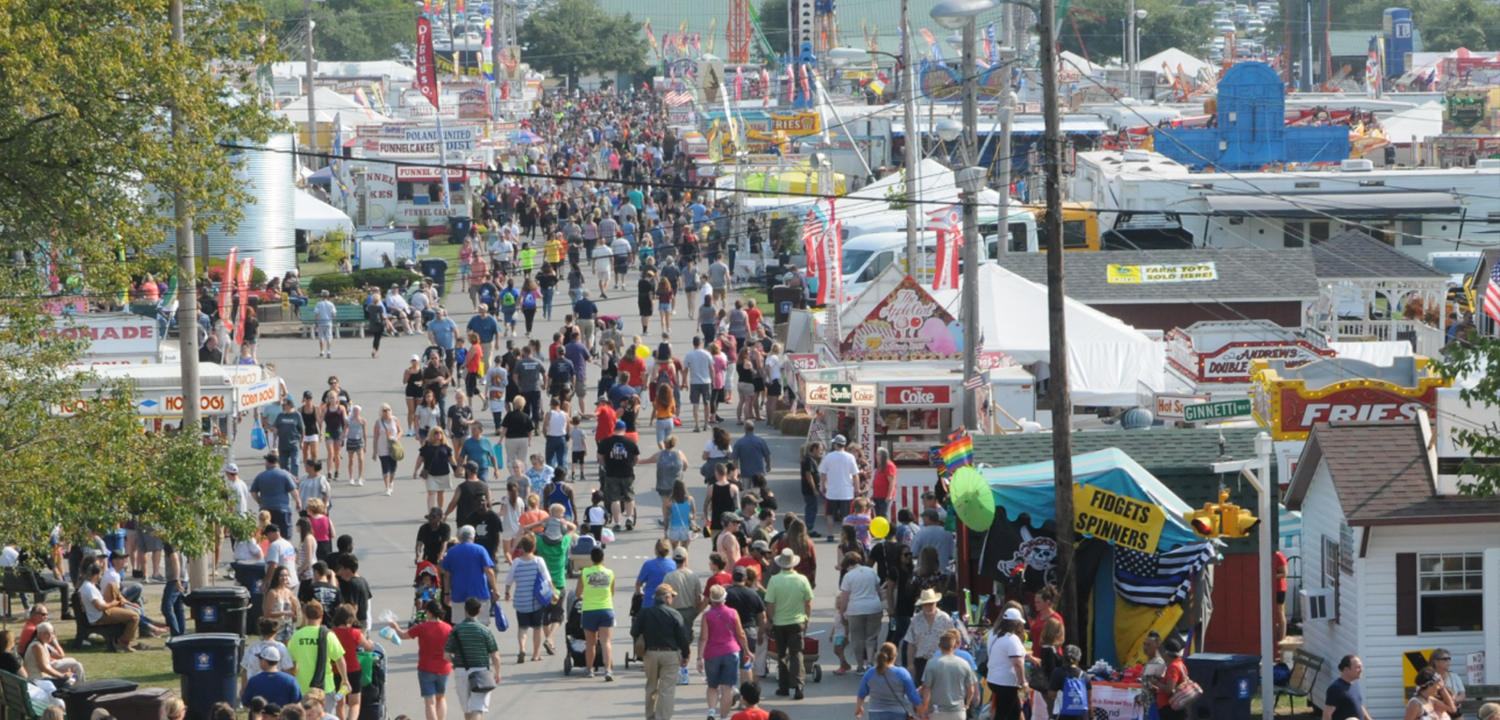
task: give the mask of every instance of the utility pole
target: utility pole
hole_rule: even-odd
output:
[[[975,58],[976,49],[977,19],[971,16],[963,25],[962,36],[962,130],[961,141],[965,166],[959,173],[959,183],[963,193],[962,205],[963,255],[961,301],[964,314],[963,321],[964,343],[963,377],[966,382],[978,374],[980,339],[978,315],[980,247],[983,242],[978,233],[978,194],[983,185],[984,170],[978,166],[977,117],[977,76]],[[964,406],[964,426],[971,432],[977,432],[979,427],[979,390],[968,390]]]
[[[183,189],[179,186],[172,191],[178,264],[178,323],[182,397],[182,434],[187,437],[201,437],[200,372],[198,357],[198,331],[193,216]],[[185,42],[182,0],[172,0],[169,9],[172,42],[179,47]],[[200,555],[189,562],[189,583],[194,588],[207,586],[209,573],[206,555]],[[175,103],[171,109],[170,118],[174,152],[181,152],[180,145],[186,142],[187,133]],[[229,280],[227,267],[224,281]]]
[[[906,204],[906,264],[907,274],[914,277],[919,263],[918,234],[920,228],[918,208],[916,204],[920,162],[917,144],[923,135],[916,124],[914,77],[911,60],[909,0],[900,0],[902,46],[899,51],[903,110],[903,121],[905,126],[904,149],[904,177]]]
[[[316,117],[314,83],[314,53],[313,36],[314,22],[312,12],[312,6],[313,0],[304,0],[304,6],[306,30],[306,37],[304,51],[307,106],[308,143],[309,153],[317,154],[318,146],[316,132]]]
[[[1129,0],[1127,10],[1124,44],[1124,63],[1126,67],[1126,97],[1136,98],[1136,89],[1135,66],[1136,61],[1135,40],[1135,0]]]
[[[999,238],[998,247],[998,254],[1003,255],[1009,252],[1009,242],[1007,238],[1012,164],[1012,141],[1011,136],[1014,113],[1017,102],[1017,94],[1008,88],[1009,83],[1007,79],[1007,90],[1001,99],[998,111],[1000,126],[1000,136],[999,150],[1001,162],[997,163],[997,180],[1000,187],[1000,204],[999,211],[1000,225],[997,232]],[[1010,5],[1002,6],[1008,10]],[[1021,252],[1027,249],[1023,246]]]
[[[1049,359],[1050,379],[1047,395],[1051,398],[1055,497],[1060,599],[1058,610],[1066,627],[1077,627],[1076,578],[1074,564],[1072,437],[1068,350],[1065,322],[1064,259],[1062,224],[1061,172],[1063,141],[1060,125],[1057,66],[1055,0],[1041,0],[1038,22],[1043,89],[1045,197],[1046,209],[1044,232],[1047,242],[1047,274],[1050,345]]]

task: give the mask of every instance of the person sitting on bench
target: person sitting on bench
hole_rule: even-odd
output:
[[[123,598],[107,602],[99,586],[102,571],[98,564],[92,564],[85,569],[84,580],[78,591],[89,623],[96,626],[111,625],[123,625],[123,632],[120,639],[116,644],[116,648],[122,652],[136,652],[133,643],[137,634],[140,615],[126,607]]]

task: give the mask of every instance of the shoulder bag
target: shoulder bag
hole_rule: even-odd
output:
[[[327,638],[330,630],[325,626],[321,626],[318,631],[317,648],[317,657],[314,672],[309,683],[309,688],[326,688],[326,676],[328,669],[328,649]]]
[[[469,692],[473,694],[486,694],[494,690],[497,686],[490,668],[486,666],[481,668],[468,668],[468,675],[467,680]],[[466,659],[461,634],[454,635],[458,648],[460,657]],[[454,632],[458,631],[455,626]]]
[[[1193,704],[1203,693],[1202,687],[1190,679],[1185,679],[1177,688],[1170,698],[1170,706],[1175,710],[1182,710]]]
[[[386,430],[390,456],[397,462],[403,461],[405,456],[404,449],[399,436],[392,436],[383,422],[382,427]]]

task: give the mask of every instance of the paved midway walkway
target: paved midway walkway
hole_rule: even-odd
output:
[[[490,717],[626,719],[643,717],[643,671],[638,663],[623,671],[620,663],[629,644],[628,610],[636,573],[661,533],[654,521],[661,515],[653,487],[654,470],[644,465],[638,472],[641,528],[618,534],[605,563],[617,573],[615,653],[616,682],[608,684],[575,672],[564,678],[562,651],[539,662],[515,666],[515,629],[498,635],[504,667],[503,679],[492,700]],[[389,608],[404,620],[411,614],[414,536],[426,510],[423,481],[411,479],[416,445],[407,437],[407,459],[399,466],[394,497],[384,497],[377,459],[366,457],[365,486],[351,488],[346,479],[333,486],[333,518],[340,533],[353,536],[362,574],[373,588],[372,617]],[[379,360],[370,358],[370,340],[350,337],[336,341],[333,359],[318,359],[315,340],[267,338],[260,343],[260,362],[274,364],[295,399],[305,390],[323,391],[329,375],[337,375],[372,426],[382,403],[389,403],[405,425],[401,375],[410,357],[428,347],[425,335],[385,337]],[[858,677],[832,675],[836,665],[827,631],[833,617],[837,575],[833,544],[818,540],[820,574],[811,631],[823,630],[823,682],[808,682],[805,701],[774,697],[775,671],[762,682],[766,709],[783,708],[794,718],[851,717]],[[398,646],[382,641],[390,655],[388,717],[405,714],[416,720],[424,717],[416,679],[416,642]],[[768,477],[782,511],[801,511],[802,501],[797,480],[798,440],[763,426],[756,430],[772,446],[774,471]],[[633,292],[636,272],[632,272],[626,290],[599,302],[601,314],[624,317],[627,339],[640,325]],[[679,433],[679,447],[690,457],[689,490],[701,502],[702,485],[695,473],[709,433],[691,433],[691,411]],[[678,688],[676,717],[706,717],[705,687],[694,666],[691,686]],[[693,323],[680,308],[674,319],[673,352],[679,359],[691,349]],[[538,311],[535,334],[546,346],[566,315],[566,294],[561,287],[553,321],[544,321]],[[247,428],[235,450],[247,482],[262,466],[258,453],[250,449]],[[588,481],[575,486],[575,496],[585,504],[596,483],[592,421],[585,422],[590,435]],[[452,291],[446,305],[461,328],[471,315],[468,295]],[[710,544],[700,541],[692,545],[691,567],[706,579]],[[659,340],[659,321],[652,317],[652,332],[642,337],[653,348]],[[451,687],[456,680],[450,680],[448,718],[461,719]],[[652,430],[642,425],[643,453],[650,455]],[[493,434],[489,413],[477,405],[476,414]],[[732,438],[738,439],[744,430],[728,423]],[[725,407],[721,413],[732,419],[733,407]],[[597,365],[589,369],[590,381],[597,377]],[[503,485],[493,488],[497,497],[504,495]],[[505,608],[514,623],[513,608]]]

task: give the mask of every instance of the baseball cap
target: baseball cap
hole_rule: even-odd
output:
[[[746,566],[740,565],[735,565],[732,571],[732,576],[736,581],[744,579],[747,574],[747,570]]]
[[[846,438],[842,435],[835,435],[830,443],[835,446],[843,446],[847,444]]]
[[[1024,621],[1024,618],[1019,610],[1015,608],[1009,608],[1004,611],[1002,618],[1008,621]]]
[[[687,549],[679,546],[672,551],[672,558],[675,560],[684,560],[688,559],[688,553]]]
[[[229,463],[224,467],[224,472],[228,474],[239,474],[239,469],[237,463]]]
[[[616,421],[614,428],[618,430],[624,430],[627,426],[624,421]]]
[[[259,658],[272,663],[280,663],[281,657],[280,651],[275,646],[268,645],[263,647],[256,653]]]
[[[764,540],[757,540],[751,543],[751,549],[764,552],[770,552],[770,545]]]
[[[419,355],[415,354],[413,354],[410,359],[412,361],[420,361],[420,359]]]

